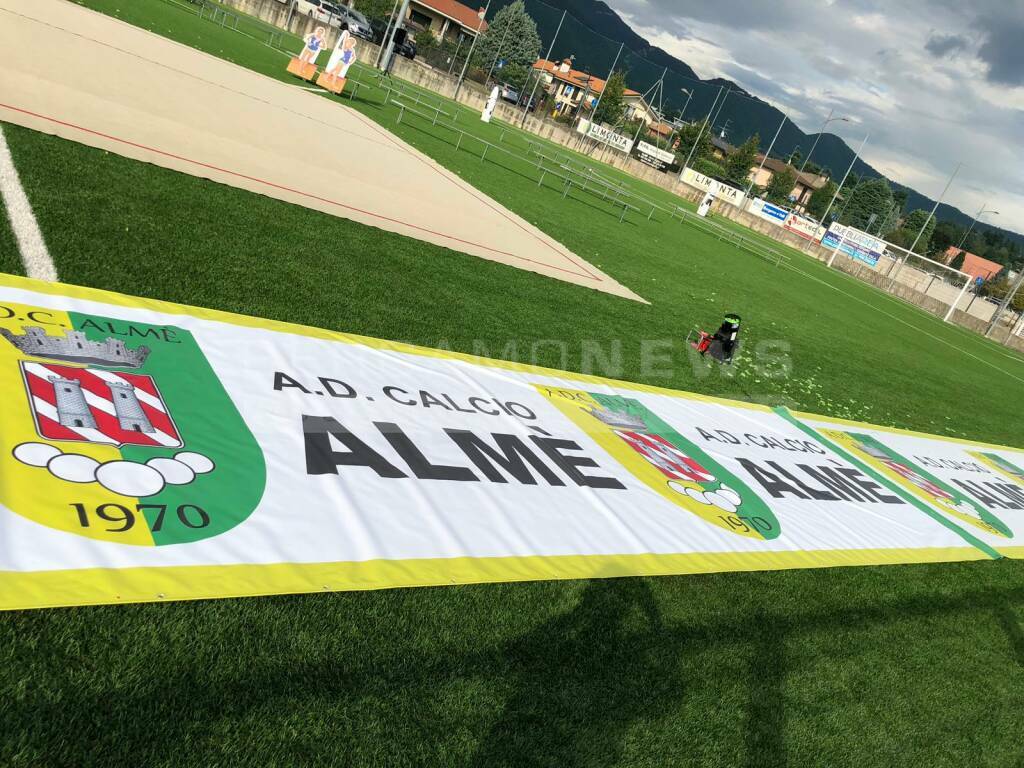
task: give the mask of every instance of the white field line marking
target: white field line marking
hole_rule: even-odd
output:
[[[1015,375],[1004,369],[997,366],[991,362],[983,359],[961,347],[955,345],[907,321],[881,309],[867,301],[854,296],[838,287],[806,272],[791,264],[784,263],[783,266],[848,297],[853,300],[868,306],[902,324],[962,353],[995,370],[1018,381],[1024,382],[1024,378]],[[836,273],[843,275],[842,271]]]
[[[17,242],[28,277],[53,282],[58,281],[58,275],[27,197],[22,186],[5,137],[0,127],[0,193]]]

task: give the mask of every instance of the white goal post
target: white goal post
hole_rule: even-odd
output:
[[[831,267],[840,252],[858,262],[859,266],[870,270],[880,277],[875,284],[890,293],[927,309],[927,303],[921,301],[922,296],[949,306],[942,318],[949,323],[955,310],[960,307],[974,279],[971,275],[878,238],[871,238],[868,244],[857,230],[838,230],[827,264]]]

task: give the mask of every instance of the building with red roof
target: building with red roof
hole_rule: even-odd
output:
[[[542,81],[554,104],[553,112],[561,114],[578,109],[585,97],[587,110],[592,108],[604,90],[606,83],[605,79],[572,68],[571,59],[567,58],[558,63],[539,58],[532,68],[542,73]],[[648,125],[657,122],[657,117],[638,91],[626,88],[623,94],[626,105],[632,112],[631,117],[642,117]]]
[[[970,275],[976,279],[980,277],[983,281],[988,281],[995,277],[1005,266],[983,258],[972,253],[964,251],[954,246],[950,246],[945,253],[944,263],[950,264],[962,253],[964,257],[964,262],[960,270]]]
[[[412,26],[422,29],[429,29],[437,39],[457,39],[461,36],[466,37],[475,37],[478,31],[484,33],[488,28],[487,22],[482,19],[484,8],[475,9],[454,0],[410,0],[408,19]]]

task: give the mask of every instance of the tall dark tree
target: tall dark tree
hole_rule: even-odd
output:
[[[776,172],[772,176],[765,190],[765,197],[771,202],[784,205],[789,202],[789,197],[794,187],[796,180],[796,171],[791,167],[787,166],[785,170]]]
[[[820,220],[825,214],[838,186],[834,181],[828,180],[826,184],[813,192],[807,204],[807,212],[811,215]],[[836,212],[834,208],[832,212]]]
[[[530,68],[536,62],[540,51],[541,41],[535,22],[527,12],[523,0],[516,1],[498,11],[489,24],[487,31],[483,34],[474,54],[474,64],[486,70],[496,63],[503,61],[508,65],[516,65]]]
[[[759,149],[759,135],[755,132],[747,141],[728,156],[724,165],[727,178],[735,183],[746,186]]]
[[[620,71],[615,71],[606,83],[603,92],[600,96],[600,102],[593,118],[596,123],[603,123],[614,124],[620,120],[625,110],[624,92],[626,87],[624,73]]]
[[[840,216],[840,222],[854,227],[858,229],[866,229],[870,221],[873,223],[888,216],[893,206],[893,196],[892,191],[887,180],[883,178],[875,178],[862,181],[846,193],[849,197]]]
[[[682,167],[696,142],[696,148],[693,152],[689,165],[694,166],[698,160],[711,158],[712,153],[711,134],[701,123],[688,123],[678,132],[679,144],[677,148],[677,156],[678,164]]]

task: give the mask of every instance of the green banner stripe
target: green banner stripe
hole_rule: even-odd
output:
[[[810,426],[796,418],[786,407],[773,407],[773,411],[806,434],[825,445],[832,451],[893,492],[938,522],[959,535],[966,541],[994,559],[999,559],[1003,556],[993,548],[970,533],[912,494],[874,470],[874,469],[829,440]]]

